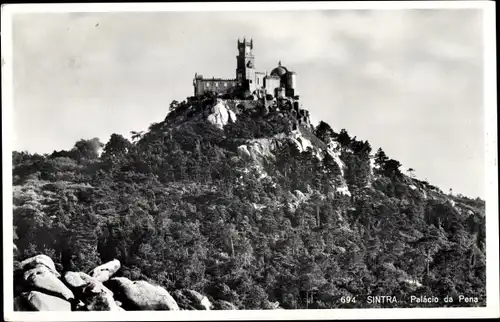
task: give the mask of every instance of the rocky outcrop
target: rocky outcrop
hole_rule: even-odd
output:
[[[281,133],[269,138],[261,138],[249,140],[248,139],[247,143],[238,147],[238,155],[242,158],[246,160],[257,162],[262,162],[266,158],[270,158],[274,159],[275,157],[274,153],[279,146],[281,146],[283,140],[287,138],[286,134]]]
[[[81,310],[112,310],[119,310],[114,303],[113,292],[106,287],[99,281],[85,273],[81,272],[74,272],[68,271],[63,276],[63,280],[74,293],[77,298],[83,300]]]
[[[14,311],[117,311],[140,310],[197,310],[226,309],[236,309],[230,302],[220,301],[213,305],[207,296],[203,295],[196,291],[187,289],[177,290],[171,294],[161,286],[154,285],[144,280],[134,281],[124,277],[111,277],[119,271],[121,264],[117,259],[101,265],[91,270],[90,275],[83,272],[66,271],[62,274],[57,271],[59,264],[55,265],[50,257],[43,255],[38,255],[19,262],[15,262],[14,273]]]
[[[236,116],[234,112],[230,109],[226,105],[225,101],[221,100],[217,100],[216,104],[211,108],[211,114],[207,116],[208,121],[216,126],[221,129],[229,122],[236,122]]]
[[[15,309],[21,311],[44,311],[48,310],[65,311],[117,311],[121,310],[115,301],[113,292],[103,285],[101,281],[109,279],[120,267],[119,261],[115,260],[99,266],[92,270],[94,277],[82,272],[65,272],[62,277],[53,261],[47,255],[38,255],[27,259],[18,264],[14,274],[16,297],[14,301]]]
[[[103,283],[99,281],[95,278],[83,272],[66,272],[65,277],[67,276],[69,282],[70,276],[74,277],[73,282],[74,284],[75,282],[75,286],[79,288],[84,287],[86,289],[90,288],[94,289],[96,288],[101,289],[104,291],[113,295],[113,292],[103,285]]]
[[[123,308],[127,310],[179,310],[179,307],[173,297],[162,287],[151,284],[146,281],[132,281],[124,277],[117,277],[109,280],[108,284],[110,288],[114,293],[117,300],[123,303]]]

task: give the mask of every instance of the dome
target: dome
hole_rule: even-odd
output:
[[[281,66],[281,62],[279,62],[279,66],[275,68],[271,71],[271,76],[278,76],[280,77],[286,74],[288,71],[285,66]]]

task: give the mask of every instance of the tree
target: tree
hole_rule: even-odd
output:
[[[385,153],[382,149],[383,148],[379,148],[376,153],[375,156],[375,164],[379,166],[380,167],[384,167],[386,161],[389,159]]]
[[[18,181],[18,179],[25,180],[28,176],[33,175],[40,174],[40,171],[42,171],[47,161],[45,157],[36,153],[32,155],[26,152],[21,152],[21,153],[14,151],[13,154],[13,171],[14,181]]]
[[[346,156],[343,156],[343,159],[346,164],[347,168],[344,176],[350,188],[354,188],[357,190],[364,188],[368,183],[370,175],[370,165],[368,160],[363,158],[357,154],[352,154],[346,153]]]
[[[102,157],[106,159],[113,159],[125,155],[128,151],[132,145],[126,138],[119,134],[112,134],[109,140],[106,144],[103,151]]]
[[[321,227],[322,225],[321,221],[320,210],[322,202],[322,195],[315,191],[311,197],[311,199],[315,207],[316,221],[316,225],[317,227]]]
[[[76,158],[76,155],[75,151],[70,151],[64,150],[58,151],[54,150],[52,154],[48,157],[51,158],[66,157],[74,159]]]
[[[330,126],[330,125],[323,121],[321,121],[315,129],[315,135],[321,140],[327,144],[328,140],[334,138],[336,134]]]
[[[393,159],[390,159],[386,161],[384,165],[384,171],[387,175],[391,175],[393,174],[397,175],[401,175],[399,168],[401,165],[402,164],[398,161]]]
[[[74,151],[76,158],[80,160],[83,159],[91,160],[92,159],[96,159],[99,155],[100,149],[105,145],[100,142],[99,138],[93,138],[89,140],[82,139],[76,142],[72,151]]]
[[[367,159],[368,158],[371,151],[371,147],[368,141],[358,141],[354,139],[352,139],[350,146],[350,147],[354,153],[365,159]]]
[[[238,237],[238,232],[235,228],[234,224],[228,224],[225,226],[224,233],[224,237],[227,245],[231,253],[231,257],[235,257],[235,249],[234,242],[237,237]]]
[[[351,142],[351,138],[348,133],[345,129],[342,129],[339,134],[337,138],[337,141],[340,143],[344,150],[348,147]]]
[[[289,135],[272,136],[285,131],[282,125],[289,121],[289,115],[271,111],[265,119],[258,115],[258,102],[231,102],[229,107],[241,104],[237,122],[220,129],[200,118],[189,119],[188,113],[203,113],[194,109],[179,117],[187,103],[182,102],[166,122],[157,123],[144,132],[132,132],[134,141],[140,139],[140,145],[117,134],[110,135],[100,158],[87,162],[77,162],[77,156],[95,157],[90,143],[84,140],[70,154],[60,150],[49,157],[24,153],[13,153],[13,223],[20,260],[39,253],[48,255],[65,270],[84,271],[117,257],[123,263],[118,275],[134,279],[150,279],[168,289],[184,288],[198,291],[217,300],[231,301],[238,309],[275,308],[276,300],[282,308],[307,308],[312,309],[346,307],[337,300],[343,296],[360,296],[364,294],[406,296],[430,293],[431,287],[438,295],[448,293],[449,280],[459,293],[484,298],[485,202],[454,195],[450,204],[450,197],[422,181],[394,176],[399,171],[400,163],[387,157],[380,148],[376,155],[380,169],[375,177],[371,177],[369,142],[351,138],[344,129],[338,144],[336,136],[326,122],[313,129],[318,138],[304,132],[314,149],[303,151]],[[262,157],[259,161],[243,158],[239,146],[252,142],[256,135],[262,135]],[[410,291],[403,281],[418,277],[424,286]],[[342,147],[342,153],[329,149],[321,139]],[[351,197],[345,196],[339,188],[348,188]],[[412,193],[410,183],[420,188]]]
[[[342,173],[342,172],[339,166],[333,157],[329,154],[327,150],[324,150],[324,157],[322,163],[323,166],[325,171],[325,178],[324,178],[326,181],[324,186],[327,187],[332,179],[335,184],[336,185],[340,184],[340,177]]]
[[[134,131],[129,132],[132,134],[132,141],[136,142],[142,138],[144,134],[144,131],[138,131],[140,132]]]

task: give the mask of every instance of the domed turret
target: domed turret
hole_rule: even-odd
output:
[[[278,65],[278,67],[274,68],[271,72],[271,76],[277,76],[281,77],[287,73],[288,71],[285,67],[281,65],[281,60]]]

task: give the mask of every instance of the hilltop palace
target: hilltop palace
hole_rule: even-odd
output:
[[[255,57],[252,52],[253,46],[253,40],[247,41],[245,38],[241,43],[239,39],[237,45],[238,50],[236,75],[236,79],[210,78],[203,78],[201,74],[196,74],[193,81],[194,89],[194,96],[200,96],[207,92],[213,92],[219,94],[223,94],[238,90],[248,90],[250,94],[258,95],[259,96],[269,94],[276,98],[296,98],[296,73],[287,69],[279,63],[277,67],[272,70],[270,74],[255,69]]]

